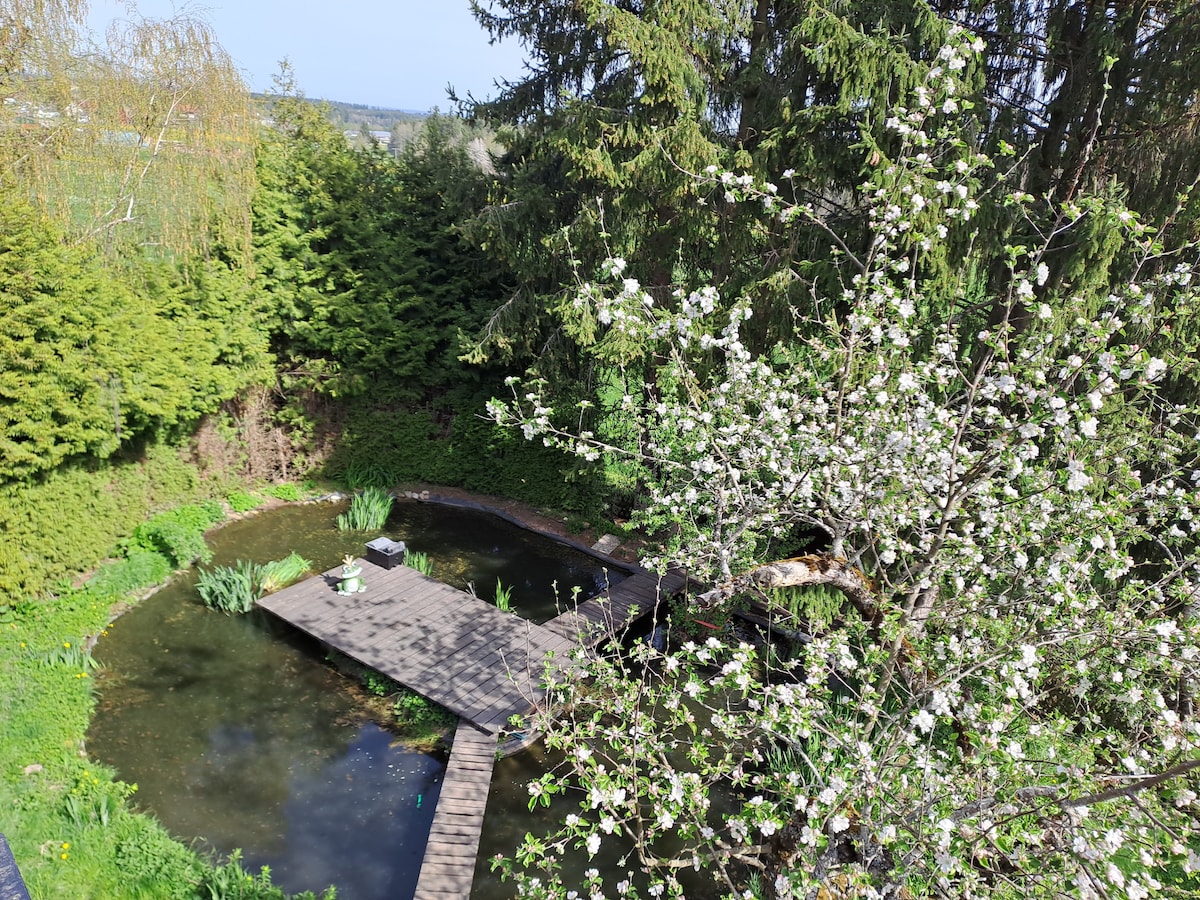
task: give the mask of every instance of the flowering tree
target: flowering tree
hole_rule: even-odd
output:
[[[626,393],[619,414],[649,424],[634,447],[569,426],[536,382],[489,406],[492,417],[589,459],[634,457],[647,478],[642,523],[668,527],[669,538],[649,564],[685,568],[702,587],[687,598],[693,609],[711,609],[744,597],[777,606],[781,588],[823,584],[845,597],[829,623],[792,631],[789,644],[745,628],[661,651],[639,643],[621,658],[592,654],[570,676],[556,676],[538,724],[565,757],[569,778],[553,772],[529,786],[535,801],[578,791],[579,805],[552,835],[532,836],[505,866],[526,896],[682,896],[706,882],[736,897],[1143,897],[1197,890],[1200,850],[1195,807],[1200,731],[1192,709],[1200,651],[1195,605],[1198,513],[1195,409],[1173,395],[1192,358],[1173,336],[1195,306],[1194,256],[1164,259],[1149,230],[1115,204],[1097,199],[1066,208],[1045,247],[1087,224],[1116,228],[1132,262],[1129,282],[1103,298],[1045,292],[1048,261],[1037,247],[1010,247],[1008,292],[981,305],[992,319],[977,327],[965,309],[936,316],[922,275],[953,233],[969,238],[983,203],[1028,203],[1020,191],[977,196],[984,160],[956,136],[958,74],[979,46],[961,32],[930,68],[928,80],[890,122],[898,150],[881,152],[862,193],[873,229],[865,250],[851,246],[810,206],[785,203],[776,187],[714,170],[704,176],[725,203],[761,203],[765,213],[827,226],[842,260],[842,294],[828,319],[804,323],[807,340],[755,354],[740,335],[755,310],[710,286],[679,294],[672,308],[660,308],[615,258],[578,291],[569,324],[613,364],[652,352],[654,380]],[[822,536],[821,551],[764,564],[762,547],[800,526]],[[603,853],[610,844],[619,861],[606,874],[564,875],[564,855]]]

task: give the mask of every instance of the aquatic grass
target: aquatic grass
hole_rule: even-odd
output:
[[[258,575],[258,593],[260,597],[283,588],[298,581],[312,571],[312,563],[294,551],[283,559],[269,562],[261,566]]]
[[[336,522],[338,530],[367,531],[382,529],[390,513],[394,499],[391,494],[382,488],[372,486],[365,488],[352,498],[349,510],[345,513],[338,515]]]
[[[207,607],[229,613],[245,613],[252,609],[257,598],[258,572],[258,564],[240,559],[234,566],[222,566],[200,571],[196,587],[198,593]]]
[[[229,613],[245,613],[251,610],[257,600],[298,580],[310,572],[312,563],[293,551],[288,557],[263,564],[239,559],[234,566],[222,566],[200,571],[196,587],[198,593],[207,607]]]
[[[425,553],[406,549],[404,553],[403,565],[413,569],[428,577],[432,577],[433,564]]]
[[[511,597],[512,587],[504,587],[501,581],[498,578],[495,588],[494,603],[499,610],[506,612],[512,612]]]

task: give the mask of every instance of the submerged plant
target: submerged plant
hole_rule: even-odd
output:
[[[394,498],[385,489],[369,486],[353,497],[348,511],[338,516],[336,522],[338,529],[359,531],[378,530],[383,527],[390,513]]]
[[[405,550],[403,562],[405,566],[414,569],[424,575],[432,578],[432,571],[433,565],[426,553],[407,550]]]

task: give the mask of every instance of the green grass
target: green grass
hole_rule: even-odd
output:
[[[310,573],[312,569],[312,563],[293,551],[289,556],[283,559],[269,562],[261,566],[258,575],[258,589],[261,595],[272,593],[298,581]]]
[[[295,502],[301,500],[303,496],[301,488],[294,484],[290,483],[281,483],[269,487],[265,489],[265,493],[277,499],[289,502]]]
[[[256,495],[241,491],[233,491],[226,498],[231,509],[236,513],[242,513],[247,512],[256,508],[262,504],[262,499]]]
[[[240,560],[233,566],[220,566],[200,571],[196,588],[206,607],[228,613],[245,613],[251,610],[259,596],[257,587],[258,565],[252,562]]]
[[[231,567],[217,567],[200,571],[196,588],[202,600],[208,608],[230,613],[245,613],[250,611],[258,599],[297,581],[311,571],[311,563],[293,551],[287,558],[262,564],[241,560]]]
[[[498,609],[505,612],[512,612],[511,597],[512,587],[504,587],[501,582],[497,580],[494,599],[495,604]]]
[[[133,811],[137,788],[116,779],[112,770],[89,761],[81,750],[95,702],[91,681],[96,665],[89,652],[90,640],[121,624],[110,619],[114,605],[129,598],[108,588],[137,583],[163,565],[139,557],[124,571],[119,563],[104,568],[85,588],[65,591],[48,601],[12,603],[0,634],[0,831],[8,840],[31,896],[40,900],[127,900],[207,900],[236,897],[242,900],[282,900],[284,894],[265,874],[247,872],[236,857],[216,864],[173,839],[153,818]]]
[[[422,552],[412,551],[406,549],[404,553],[403,564],[429,577],[432,577],[433,565],[426,554]]]

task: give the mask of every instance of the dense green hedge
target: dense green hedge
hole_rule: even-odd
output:
[[[540,506],[578,513],[602,512],[607,494],[600,470],[560,451],[524,439],[519,431],[500,428],[470,409],[459,408],[448,426],[439,425],[428,411],[381,410],[359,407],[350,413],[337,448],[327,467],[328,475],[354,488],[372,484],[389,487],[406,483],[426,483],[460,487],[471,491],[523,500]]]
[[[89,568],[112,553],[154,511],[204,497],[207,489],[195,467],[174,446],[150,446],[141,459],[132,462],[106,461],[89,466],[67,466],[49,473],[43,478],[29,482],[0,484],[0,532],[6,537],[0,544],[0,607],[56,588],[58,580]],[[173,539],[169,525],[157,535],[162,546],[155,546],[151,534],[143,535],[143,549],[161,551]]]

